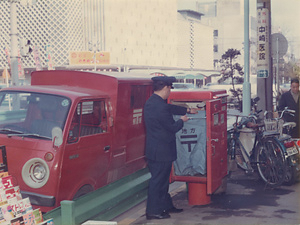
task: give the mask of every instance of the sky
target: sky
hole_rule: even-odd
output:
[[[273,27],[280,27],[281,29],[282,34],[286,37],[289,43],[289,51],[293,51],[292,52],[299,60],[300,58],[300,26],[299,28],[300,20],[300,0],[271,0],[271,9],[272,23]],[[252,1],[254,0],[249,0]]]

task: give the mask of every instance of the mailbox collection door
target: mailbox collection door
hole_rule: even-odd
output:
[[[222,107],[221,99],[217,99],[213,100],[206,101],[206,107],[207,129],[207,194],[211,194],[221,185],[223,177],[225,177],[227,173],[227,139],[226,128],[227,124],[226,117],[226,107]]]

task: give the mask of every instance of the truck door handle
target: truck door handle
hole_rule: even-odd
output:
[[[218,142],[220,140],[217,138],[215,139],[211,139],[211,141],[213,141]]]
[[[109,144],[108,146],[106,146],[104,147],[104,151],[108,151],[110,148]]]
[[[212,156],[214,156],[216,152],[216,149],[214,145],[211,145],[212,152]]]

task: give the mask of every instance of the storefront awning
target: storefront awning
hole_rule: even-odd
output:
[[[190,71],[187,73],[183,73],[181,72],[173,75],[178,79],[204,79],[205,76],[201,75],[203,74],[197,73],[191,73]]]
[[[187,74],[186,76],[185,74],[185,79],[204,79],[204,76],[200,74],[194,74],[196,75],[191,74]]]
[[[219,75],[220,73],[219,71],[209,70],[202,70],[204,71],[199,70],[195,71],[175,70],[166,70],[154,69],[150,69],[148,70],[136,70],[137,71],[141,72],[145,72],[149,74],[151,76],[175,76],[177,80],[178,79],[205,79],[205,77],[209,77],[215,75]],[[135,72],[135,70],[132,70],[131,71],[131,72]]]

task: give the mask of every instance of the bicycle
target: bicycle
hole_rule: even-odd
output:
[[[265,113],[265,119],[268,124],[269,124],[269,128],[272,129],[277,130],[279,134],[278,138],[280,142],[284,149],[287,166],[287,169],[285,178],[284,182],[286,185],[290,185],[294,184],[299,176],[300,171],[299,146],[297,143],[299,140],[291,137],[290,132],[290,130],[296,126],[296,122],[284,122],[283,117],[285,113],[290,113],[288,114],[294,115],[296,111],[292,110],[291,110],[286,107],[281,113],[279,117],[275,118],[267,118],[268,112]]]
[[[235,160],[237,164],[240,168],[245,170],[246,174],[251,174],[256,170],[261,178],[266,184],[268,186],[273,188],[281,185],[284,181],[287,168],[284,154],[284,150],[277,137],[279,133],[265,131],[265,123],[259,123],[258,115],[261,111],[258,112],[254,112],[248,116],[243,116],[242,120],[238,122],[240,115],[236,115],[236,121],[232,128],[228,132],[229,137],[228,146],[228,153],[231,160]]]

